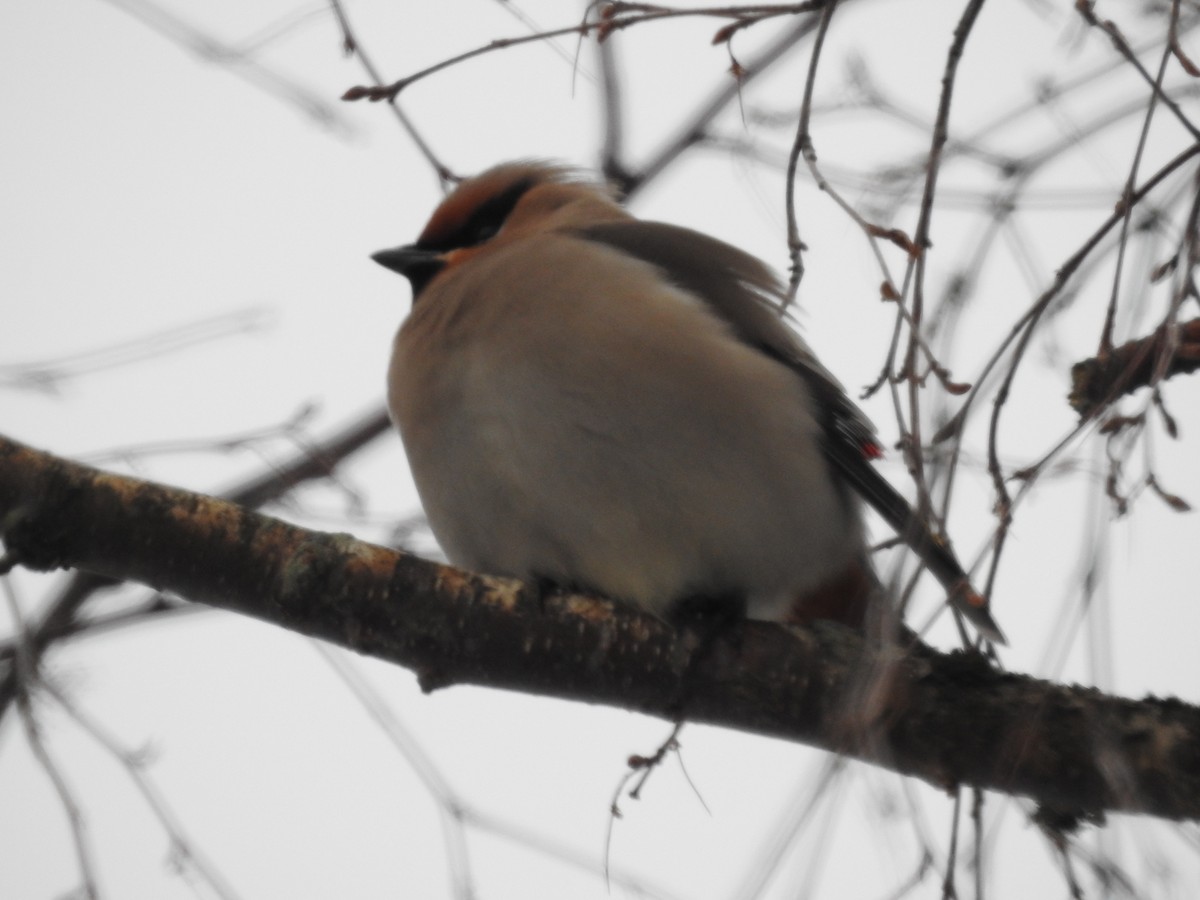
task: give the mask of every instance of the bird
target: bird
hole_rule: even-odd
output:
[[[765,262],[698,230],[635,218],[600,180],[565,165],[533,159],[504,163],[461,181],[437,207],[415,242],[372,254],[373,261],[409,279],[413,303],[394,340],[387,380],[388,403],[432,532],[451,563],[469,570],[596,593],[666,619],[691,606],[776,622],[837,621],[863,631],[871,605],[884,593],[870,562],[862,505],[870,504],[947,589],[948,600],[985,639],[1004,644],[1004,636],[943,536],[935,535],[873,464],[883,451],[870,422],[802,339],[778,314],[786,291]]]

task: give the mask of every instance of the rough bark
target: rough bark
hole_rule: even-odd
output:
[[[1084,419],[1096,414],[1117,398],[1176,375],[1193,373],[1200,369],[1200,318],[1168,327],[1163,325],[1146,337],[1130,341],[1104,354],[1076,363],[1072,368],[1072,388],[1068,401]]]
[[[415,670],[426,690],[465,682],[616,706],[666,718],[706,722],[790,739],[838,752],[947,788],[970,785],[1033,798],[1056,820],[1123,810],[1179,819],[1200,817],[1200,709],[1176,700],[1149,698],[1135,701],[1000,671],[976,654],[940,654],[924,648],[872,647],[858,635],[833,624],[789,629],[765,623],[745,623],[713,641],[609,601],[575,594],[544,594],[514,581],[471,574],[336,534],[308,531],[216,498],[97,471],[0,438],[0,529],[8,561],[39,569],[70,566],[105,577],[134,580],[199,602],[257,617]]]
[[[240,505],[253,508],[277,499],[304,482],[330,476],[341,462],[391,428],[387,410],[381,406],[362,416],[324,441],[308,448],[293,458],[277,465],[224,493],[225,498]],[[97,592],[120,585],[122,579],[105,577],[80,570],[48,605],[39,620],[27,626],[26,634],[28,655],[36,663],[42,654],[53,642],[75,631],[79,609]],[[9,711],[18,686],[16,671],[10,666],[7,671],[0,667],[0,720]]]

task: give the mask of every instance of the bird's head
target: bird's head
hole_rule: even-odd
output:
[[[441,272],[510,243],[551,231],[572,229],[628,217],[604,186],[589,181],[571,168],[545,162],[523,161],[502,164],[461,182],[435,210],[416,242],[372,254],[374,261],[410,279],[415,299]]]

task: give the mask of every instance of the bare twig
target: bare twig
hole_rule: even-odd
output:
[[[819,20],[810,57],[808,71],[805,82],[796,135],[788,159],[785,187],[785,209],[787,220],[787,246],[791,262],[785,308],[795,301],[804,270],[802,254],[806,247],[801,237],[796,212],[795,189],[798,162],[802,155],[808,165],[819,188],[826,189],[815,166],[816,156],[810,133],[810,123],[813,95],[818,67],[825,38],[837,7],[837,0],[831,0],[823,10]]]
[[[173,856],[183,861],[196,872],[214,895],[225,900],[235,900],[239,895],[213,863],[194,841],[189,838],[181,821],[160,789],[145,771],[146,763],[143,755],[125,748],[105,727],[81,709],[50,680],[41,680],[40,685],[81,729],[109,755],[121,765],[168,837]]]
[[[1011,349],[1012,360],[995,396],[989,427],[988,466],[997,499],[995,508],[999,522],[993,541],[993,551],[985,595],[989,596],[1011,519],[1013,500],[1005,485],[1005,478],[999,458],[998,445],[999,420],[1009,395],[1017,370],[1037,323],[1045,313],[1051,302],[1060,294],[1079,268],[1112,229],[1122,220],[1122,210],[1114,211],[1058,269],[1052,282],[1013,326],[986,365],[976,384],[981,384],[990,372]],[[1185,149],[1162,167],[1132,195],[1131,202],[1138,203],[1181,167],[1200,154],[1200,143]],[[978,388],[968,396],[965,406],[969,405],[977,394]]]
[[[1170,97],[1163,92],[1160,84],[1145,68],[1135,52],[1125,39],[1116,23],[1109,19],[1101,19],[1096,16],[1094,10],[1094,0],[1076,0],[1075,8],[1089,25],[1098,28],[1108,36],[1117,50],[1151,88],[1155,95],[1173,114],[1175,118],[1189,133],[1194,141],[1200,141],[1200,130],[1183,111],[1181,107]]]
[[[97,372],[139,363],[166,355],[172,355],[183,349],[265,329],[271,324],[271,312],[263,308],[248,308],[195,321],[54,359],[0,365],[0,387],[31,388],[46,391],[56,391],[67,381]]]
[[[1136,185],[1142,159],[1145,152],[1159,95],[1163,92],[1163,82],[1172,51],[1168,46],[1163,49],[1153,91],[1147,103],[1144,119],[1123,191],[1121,206],[1124,213],[1119,240],[1109,301],[1100,338],[1099,353],[1104,354],[1112,350],[1117,307],[1128,240],[1134,207],[1129,199]]]
[[[31,751],[39,766],[46,774],[67,817],[81,880],[80,891],[87,900],[97,900],[101,897],[96,874],[96,867],[87,833],[87,823],[73,790],[48,750],[42,737],[41,728],[33,711],[30,695],[38,680],[23,617],[10,578],[0,575],[9,614],[18,632],[18,647],[14,666],[15,694],[19,716]]]
[[[910,263],[915,266],[912,284],[910,336],[902,373],[908,380],[908,413],[909,433],[903,436],[907,463],[916,487],[916,507],[919,513],[927,516],[932,510],[921,451],[920,385],[917,375],[917,363],[920,344],[917,338],[924,326],[924,291],[934,201],[943,150],[948,139],[950,111],[959,62],[983,4],[983,0],[969,0],[955,28],[942,79],[942,87],[926,167],[926,178],[913,241],[917,254]]]
[[[431,164],[444,190],[458,179],[433,151],[429,144],[397,103],[395,95],[387,99],[397,121],[425,159]],[[340,0],[329,0],[343,35],[343,47],[346,53],[354,55],[377,87],[383,84],[381,73],[363,47],[352,29],[348,17]]]
[[[219,66],[294,107],[323,127],[345,133],[353,132],[352,124],[322,95],[312,91],[254,58],[253,49],[230,45],[157,4],[141,0],[106,0],[112,5],[132,16],[164,37],[205,61]]]
[[[821,8],[829,0],[809,0],[804,3],[750,7],[689,8],[674,9],[650,4],[613,2],[603,4],[598,18],[587,17],[577,24],[514,37],[494,39],[486,44],[444,59],[389,84],[361,85],[353,86],[344,92],[342,99],[348,101],[366,99],[372,102],[392,100],[408,87],[439,72],[478,57],[517,46],[545,41],[570,35],[588,36],[594,34],[601,43],[617,31],[649,22],[686,17],[712,17],[734,19],[734,24],[718,31],[713,43],[727,42],[735,31],[771,18],[809,13]]]

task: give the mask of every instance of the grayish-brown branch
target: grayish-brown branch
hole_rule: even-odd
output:
[[[1109,811],[1141,812],[1174,819],[1200,818],[1200,709],[1174,699],[1129,700],[995,670],[976,654],[939,654],[924,648],[873,650],[857,635],[832,624],[790,630],[766,623],[747,623],[697,657],[698,635],[602,599],[574,594],[543,595],[514,581],[469,574],[337,534],[311,532],[218,499],[90,469],[0,437],[0,525],[8,560],[39,569],[72,566],[107,577],[139,581],[203,603],[252,616],[414,669],[427,690],[459,683],[479,684],[621,707],[656,716],[694,720],[790,739],[855,757],[948,789],[965,784],[1033,798],[1057,815],[1094,815]]]

